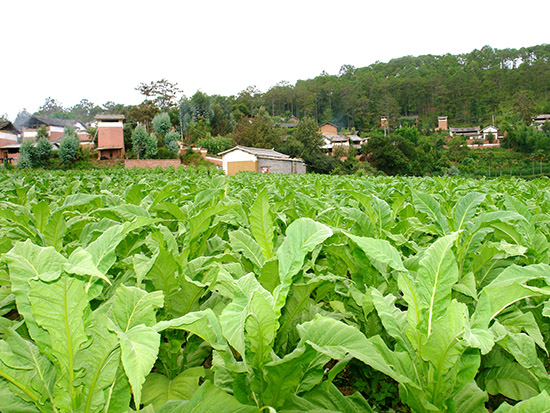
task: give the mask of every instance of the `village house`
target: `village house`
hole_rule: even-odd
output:
[[[303,174],[307,171],[303,159],[295,158],[290,158],[290,156],[280,153],[271,149],[244,147],[245,146],[237,146],[226,151],[219,153],[222,158],[223,171],[226,175],[231,176],[243,171],[248,171],[266,173]]]
[[[95,120],[97,120],[97,146],[98,160],[115,159],[119,159],[123,158],[125,153],[124,142],[123,127],[124,115],[105,114],[95,115]]]
[[[18,138],[20,134],[19,130],[9,121],[0,120],[0,157],[6,162],[12,162],[13,160],[17,161],[20,145]]]
[[[82,146],[88,146],[92,144],[92,138],[86,130],[85,125],[80,121],[72,119],[64,119],[50,118],[33,115],[25,123],[22,128],[22,140],[31,139],[35,139],[37,135],[37,132],[40,127],[46,127],[48,138],[52,143],[57,142],[64,136],[64,128],[68,126],[74,127]]]
[[[323,136],[324,142],[320,149],[325,149],[328,153],[332,153],[334,148],[340,146],[348,148],[352,146],[356,149],[360,149],[361,145],[367,144],[368,138],[362,138],[355,134],[343,136],[338,134],[338,131],[336,125],[329,123],[325,123],[321,125],[318,131]]]

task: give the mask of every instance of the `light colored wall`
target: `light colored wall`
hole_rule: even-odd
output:
[[[0,146],[12,144],[17,143],[17,136],[13,134],[5,132],[0,131]]]
[[[258,171],[258,161],[234,161],[227,163],[227,169],[224,169],[224,172],[229,176],[235,175],[239,172],[247,171],[256,172]]]
[[[258,158],[258,171],[261,172],[263,167],[269,167],[269,173],[280,173],[284,174],[305,173],[305,167],[304,163],[297,160],[282,160],[272,159]]]
[[[234,162],[256,162],[257,158],[253,155],[238,149],[223,155],[222,160],[223,169],[225,174],[228,175],[228,164]]]
[[[319,130],[321,134],[333,135],[337,135],[337,128],[334,126],[330,125],[326,124],[328,125],[322,125]]]

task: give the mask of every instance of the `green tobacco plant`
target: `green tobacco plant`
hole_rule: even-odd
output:
[[[0,408],[3,412],[38,411],[66,412],[127,411],[132,393],[136,407],[140,405],[142,384],[157,358],[160,336],[152,327],[156,323],[155,310],[163,305],[162,293],[150,293],[134,287],[120,286],[112,298],[93,310],[89,303],[100,294],[104,282],[110,282],[104,274],[113,263],[108,241],[104,238],[84,249],[75,250],[68,259],[49,247],[39,247],[30,242],[18,243],[2,258],[6,261],[18,312],[24,319],[19,325],[9,328],[0,343],[2,349],[0,357],[0,384],[4,397],[0,398]]]

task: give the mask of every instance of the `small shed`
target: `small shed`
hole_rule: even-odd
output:
[[[231,176],[243,171],[248,171],[265,173],[302,174],[306,172],[305,164],[302,159],[296,158],[290,158],[290,156],[278,152],[271,149],[244,147],[245,146],[238,146],[218,154],[222,157],[223,170],[226,175]]]

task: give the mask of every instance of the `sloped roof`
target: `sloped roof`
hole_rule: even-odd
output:
[[[13,133],[15,134],[19,134],[20,132],[10,121],[6,120],[0,120],[0,130],[8,131]]]
[[[78,123],[83,123],[79,121],[74,119],[68,119],[50,118],[41,116],[33,115],[25,123],[25,127],[29,127],[29,125],[34,124],[33,119],[38,123],[50,126],[62,127],[69,126],[74,126]]]
[[[124,120],[125,118],[125,116],[124,115],[116,114],[99,114],[95,116],[94,119],[99,120]]]
[[[237,150],[241,150],[250,154],[260,157],[285,158],[290,158],[290,156],[276,151],[272,149],[259,148],[247,147],[238,145],[233,148],[219,153],[218,156],[222,156],[230,152]]]

